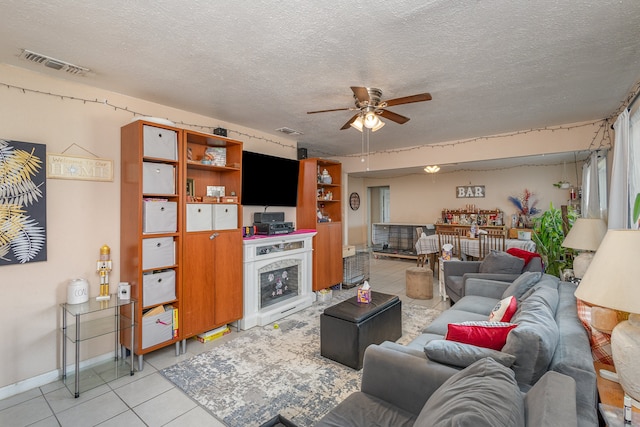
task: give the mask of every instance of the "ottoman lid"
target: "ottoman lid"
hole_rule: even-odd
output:
[[[392,295],[371,291],[371,302],[367,304],[365,303],[358,303],[356,296],[332,306],[324,310],[324,314],[330,316],[355,323],[359,323],[390,306],[400,301],[398,295]]]

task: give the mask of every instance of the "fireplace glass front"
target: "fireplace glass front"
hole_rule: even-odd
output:
[[[261,309],[286,300],[299,295],[299,260],[285,260],[270,264],[260,269],[259,275],[260,283],[260,307]]]

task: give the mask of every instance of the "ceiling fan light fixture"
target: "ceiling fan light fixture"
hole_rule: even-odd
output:
[[[372,132],[375,132],[380,129],[385,125],[385,123],[379,119],[377,119],[378,121],[378,123],[372,128],[371,129]]]
[[[354,121],[350,123],[350,126],[356,129],[361,132],[363,131],[363,122],[362,117],[357,117]]]
[[[437,173],[440,169],[441,168],[437,165],[433,165],[431,166],[427,166],[424,168],[425,172],[432,174]]]
[[[364,119],[364,126],[370,129],[372,129],[378,125],[381,122],[377,115],[372,111],[370,111],[365,114]]]

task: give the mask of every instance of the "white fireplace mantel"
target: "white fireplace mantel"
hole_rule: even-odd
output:
[[[244,330],[257,326],[264,326],[288,315],[310,306],[315,300],[315,295],[312,290],[312,237],[316,234],[315,230],[301,230],[286,235],[264,236],[256,236],[243,240],[243,288],[244,294],[243,301],[243,318],[238,321],[239,328]],[[280,262],[284,263],[295,262],[298,266],[298,295],[285,300],[263,308],[260,307],[261,296],[259,271],[265,267]]]

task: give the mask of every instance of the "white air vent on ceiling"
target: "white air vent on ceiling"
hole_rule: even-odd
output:
[[[72,64],[64,61],[23,49],[20,58],[24,59],[28,61],[40,64],[52,69],[64,71],[71,74],[78,75],[86,75],[90,70],[90,69]]]
[[[303,133],[292,129],[287,127],[282,127],[275,130],[284,133],[288,135],[302,135]]]

